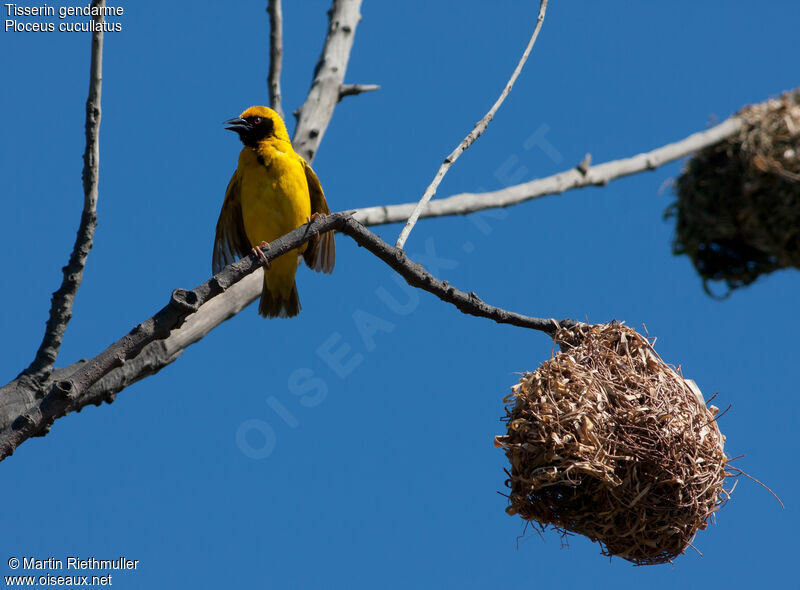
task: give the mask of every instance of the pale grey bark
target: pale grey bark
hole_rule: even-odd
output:
[[[587,167],[583,162],[577,166],[554,175],[495,191],[476,193],[464,193],[430,202],[422,211],[420,217],[425,218],[468,214],[486,209],[507,207],[548,195],[560,194],[569,190],[591,186],[603,186],[616,179],[654,169],[700,150],[732,136],[741,129],[742,120],[735,116],[707,130],[695,133],[681,140],[635,156]],[[355,217],[365,225],[370,226],[401,222],[407,219],[417,204],[411,203],[361,208],[356,210]]]
[[[282,98],[281,96],[280,79],[282,67],[283,45],[283,21],[281,0],[269,0],[267,8],[270,22],[270,58],[268,78],[268,88],[271,108],[277,112],[282,119],[284,116],[281,103]]]
[[[329,24],[325,43],[316,67],[311,87],[305,102],[297,111],[297,125],[293,139],[294,149],[310,163],[313,159],[332,116],[334,109],[340,98],[340,94],[357,26],[361,19],[360,9],[362,0],[334,0],[329,11]]]

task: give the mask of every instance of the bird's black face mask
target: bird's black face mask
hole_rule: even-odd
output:
[[[244,118],[238,117],[224,122],[225,129],[235,131],[239,136],[244,145],[251,147],[255,147],[260,140],[273,135],[274,129],[274,125],[271,119],[263,117],[250,117]]]

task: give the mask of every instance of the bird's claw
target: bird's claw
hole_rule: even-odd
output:
[[[262,241],[259,247],[253,247],[251,252],[260,259],[261,263],[266,269],[270,269],[270,265],[269,261],[266,257],[262,249],[264,248],[269,249],[270,245],[267,241]]]

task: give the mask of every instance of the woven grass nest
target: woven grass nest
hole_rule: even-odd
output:
[[[745,108],[737,114],[743,125],[736,135],[700,151],[690,159],[676,182],[677,201],[668,209],[667,216],[677,217],[673,253],[689,255],[702,279],[707,293],[709,281],[726,281],[728,292],[751,283],[760,276],[781,268],[800,267],[800,88],[773,100]]]
[[[706,528],[730,493],[724,488],[727,460],[723,450],[724,439],[715,420],[717,409],[706,405],[698,388],[661,360],[646,338],[624,325],[613,323],[559,330],[554,337],[562,350],[532,373],[525,374],[505,399],[507,434],[496,438],[496,445],[503,447],[510,464],[506,485],[510,488],[508,513],[536,523],[542,531],[549,525],[562,534],[578,533],[600,543],[604,554],[622,557],[638,565],[668,563],[688,548],[698,530]]]

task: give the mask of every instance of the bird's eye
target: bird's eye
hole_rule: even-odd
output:
[[[253,121],[255,125],[259,125],[261,123],[262,119],[259,117],[255,117]]]

